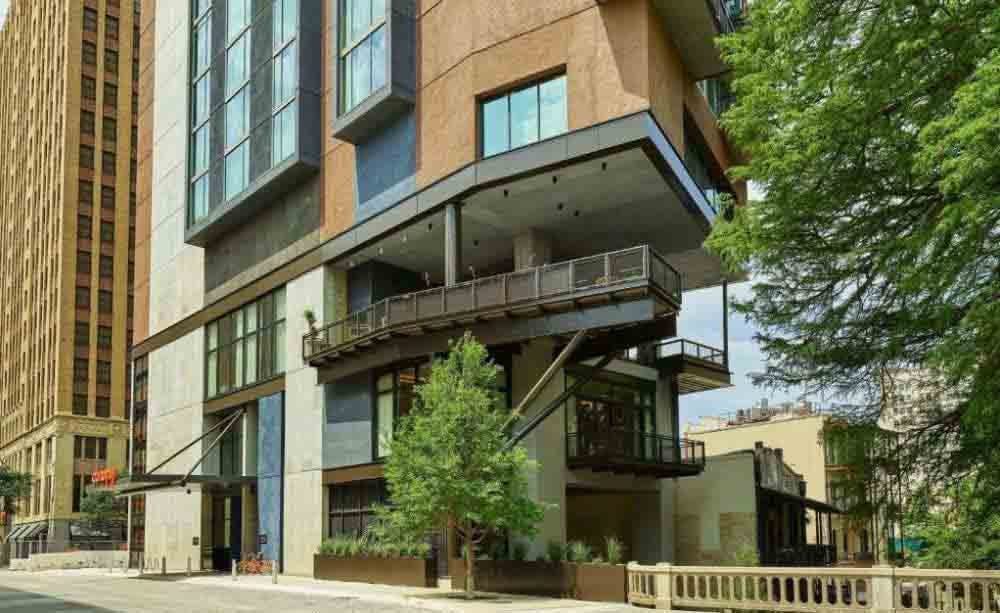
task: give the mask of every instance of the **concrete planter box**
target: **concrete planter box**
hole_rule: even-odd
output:
[[[622,565],[610,565],[494,560],[477,560],[475,573],[476,591],[572,598],[580,600],[607,602],[626,602],[626,567]],[[453,589],[463,590],[465,586],[465,560],[453,558],[449,562]]]
[[[416,587],[435,587],[437,583],[434,559],[390,559],[365,557],[341,558],[319,555],[314,556],[314,579]]]

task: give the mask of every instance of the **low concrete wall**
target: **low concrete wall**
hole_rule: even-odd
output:
[[[30,555],[29,558],[19,558],[11,559],[10,570],[35,571],[77,568],[107,568],[111,565],[119,569],[126,567],[128,563],[128,551],[118,551],[106,550],[104,551],[85,551],[39,554]]]

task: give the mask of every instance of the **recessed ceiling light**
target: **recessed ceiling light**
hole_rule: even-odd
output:
[[[406,234],[403,234],[402,237],[402,242],[405,243],[407,242],[408,238]]]
[[[384,251],[383,247],[380,246],[378,249],[378,253],[379,255],[383,255]]]

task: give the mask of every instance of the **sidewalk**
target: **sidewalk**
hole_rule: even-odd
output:
[[[625,604],[583,602],[571,600],[500,594],[482,595],[474,601],[465,601],[461,593],[433,588],[414,588],[317,580],[310,578],[281,575],[275,585],[270,576],[241,576],[234,582],[230,576],[218,574],[195,575],[188,577],[183,574],[169,574],[165,576],[149,573],[146,580],[237,590],[252,590],[362,600],[369,602],[424,610],[454,613],[531,612],[538,611],[547,613],[634,613],[636,609]],[[34,574],[50,576],[58,575],[89,576],[95,579],[126,579],[139,580],[136,571],[110,573],[105,569],[46,570]]]

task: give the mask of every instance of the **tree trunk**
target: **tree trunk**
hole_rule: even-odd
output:
[[[465,598],[470,600],[474,599],[474,592],[475,588],[474,581],[475,559],[475,547],[470,534],[467,531],[468,536],[466,536],[464,544],[466,555],[466,563],[465,568],[466,572],[465,591]]]

